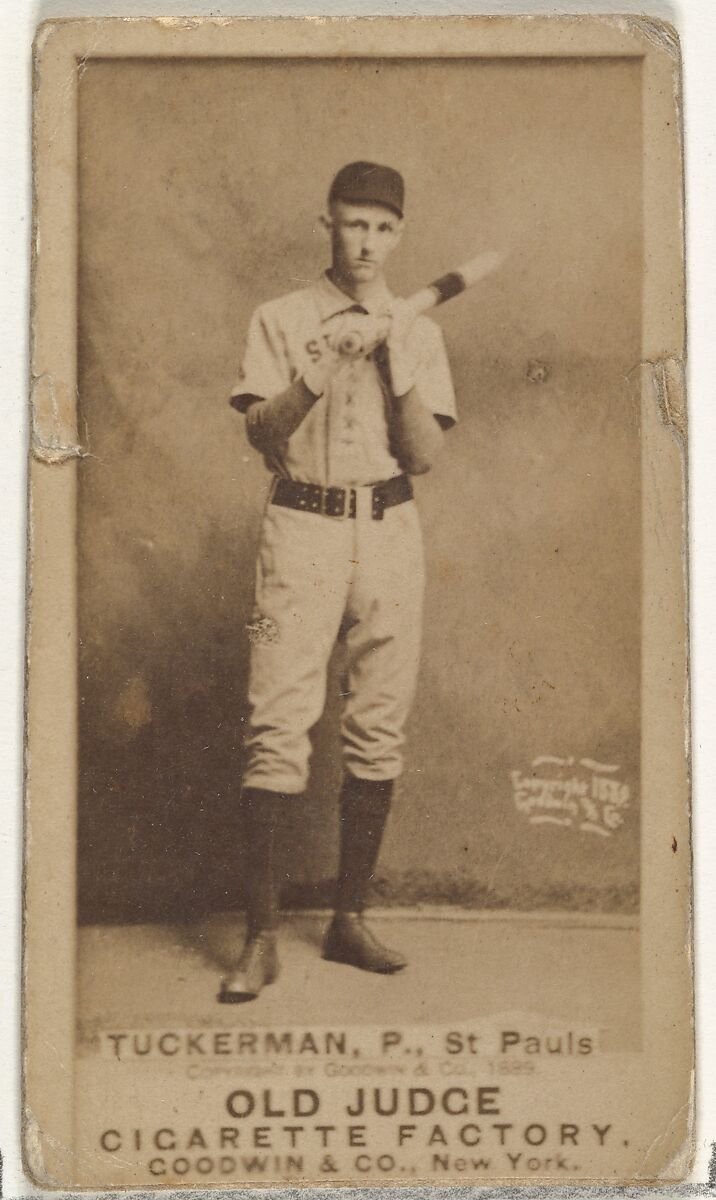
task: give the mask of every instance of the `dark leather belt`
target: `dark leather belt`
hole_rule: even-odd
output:
[[[329,487],[281,478],[276,478],[271,499],[271,504],[336,518],[356,518],[356,488]],[[374,520],[382,520],[385,509],[407,502],[413,498],[413,490],[410,478],[404,474],[371,486],[371,515]]]

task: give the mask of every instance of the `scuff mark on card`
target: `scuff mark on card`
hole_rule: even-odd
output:
[[[686,1178],[693,1166],[695,1151],[693,1131],[694,1106],[693,1102],[694,1075],[692,1070],[691,1078],[690,1094],[688,1102],[678,1107],[663,1133],[654,1138],[645,1153],[642,1165],[646,1165],[654,1150],[661,1147],[665,1141],[673,1136],[674,1129],[685,1122],[686,1126],[683,1140],[674,1153],[665,1164],[660,1172],[655,1176],[649,1172],[646,1178],[666,1182],[677,1182]]]
[[[176,16],[158,16],[153,19],[156,24],[171,30],[189,30],[210,25],[223,26],[233,24],[238,20],[248,18],[240,16],[224,17],[214,15],[206,17]]]
[[[672,75],[672,91],[679,120],[677,127],[680,143],[682,139],[680,126],[681,118],[681,53],[678,32],[672,24],[646,16],[628,14],[618,18],[617,24],[624,32],[639,34],[654,47],[658,50],[663,51],[671,58],[673,66]]]
[[[115,715],[119,722],[126,726],[133,732],[137,732],[152,722],[152,705],[148,687],[145,680],[141,676],[137,675],[129,679],[117,697],[115,709]]]
[[[48,1187],[53,1185],[55,1181],[48,1176],[43,1154],[42,1136],[38,1122],[32,1110],[26,1106],[24,1113],[24,1134],[23,1143],[26,1168],[31,1178],[42,1186]]]
[[[31,387],[31,451],[36,459],[47,464],[61,464],[71,459],[85,456],[88,450],[79,443],[74,418],[76,399],[67,386],[56,383],[51,375],[44,373],[34,378]]]
[[[63,1141],[42,1130],[38,1120],[31,1108],[26,1104],[23,1111],[23,1165],[25,1172],[33,1182],[46,1189],[58,1190],[62,1185],[60,1177],[56,1173],[58,1167],[65,1173],[64,1163],[71,1159],[72,1152]],[[55,1173],[50,1173],[45,1158],[45,1150],[49,1151],[56,1164]]]
[[[673,432],[683,450],[687,431],[686,416],[684,363],[681,358],[672,355],[652,360],[644,360],[640,365],[649,370],[652,384],[662,424]]]
[[[178,16],[161,16],[154,18],[156,24],[163,27],[171,29],[193,29],[204,23],[204,19],[198,17]]]
[[[619,26],[628,32],[641,33],[652,45],[667,52],[677,63],[680,58],[680,50],[678,34],[674,26],[667,22],[643,15],[627,15],[619,17]]]
[[[249,641],[253,645],[278,641],[280,637],[280,631],[277,623],[273,618],[260,615],[247,624],[246,629]]]

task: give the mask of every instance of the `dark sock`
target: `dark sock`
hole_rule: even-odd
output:
[[[392,797],[393,781],[362,780],[346,773],[340,799],[340,854],[335,906],[337,912],[362,912],[365,906],[369,886],[375,870]]]
[[[278,924],[279,894],[275,870],[275,854],[277,835],[283,824],[284,794],[262,789],[247,788],[242,792],[241,803],[246,868],[245,879],[245,893],[248,936],[275,930]]]

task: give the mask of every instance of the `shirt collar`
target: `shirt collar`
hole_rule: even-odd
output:
[[[369,312],[374,312],[382,308],[393,296],[386,284],[368,300],[359,303],[343,292],[331,280],[325,271],[313,286],[315,296],[321,320],[325,321],[340,313],[350,311],[358,306]]]

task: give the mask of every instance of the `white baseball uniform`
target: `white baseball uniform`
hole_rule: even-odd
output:
[[[400,775],[405,724],[417,679],[424,580],[422,542],[417,509],[412,500],[385,509],[381,520],[373,519],[371,486],[403,474],[390,446],[386,389],[372,356],[342,365],[294,433],[266,462],[276,476],[307,483],[356,489],[356,518],[328,516],[267,503],[259,546],[254,613],[250,627],[249,727],[243,785],[296,795],[306,788],[310,755],[310,732],[325,708],[327,664],[337,639],[344,640],[347,654],[341,728],[345,766],[355,777],[385,781]],[[324,351],[327,323],[341,312],[378,310],[392,298],[389,291],[359,306],[324,275],[312,285],[259,306],[251,320],[239,382],[233,390],[241,410],[285,392]],[[411,329],[409,345],[419,365],[415,381],[419,396],[445,427],[455,422],[455,399],[441,331],[431,319],[420,315]]]

